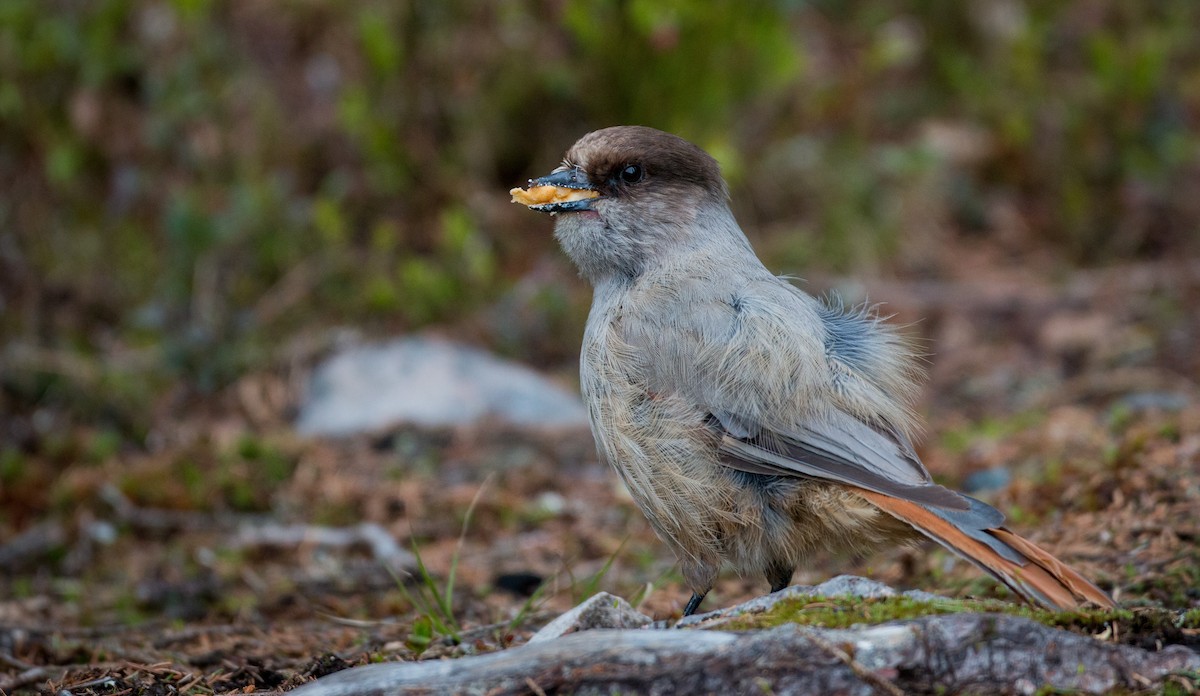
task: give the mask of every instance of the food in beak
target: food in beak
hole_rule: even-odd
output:
[[[599,193],[595,190],[567,188],[548,185],[533,186],[528,189],[516,188],[511,189],[512,202],[523,204],[529,207],[553,203],[562,203],[599,197]]]

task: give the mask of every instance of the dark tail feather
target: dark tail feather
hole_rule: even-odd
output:
[[[1073,609],[1086,602],[1109,608],[1116,606],[1109,596],[1077,572],[1031,542],[1002,527],[965,530],[954,523],[918,504],[871,491],[859,489],[858,493],[886,512],[910,525],[915,529],[981,568],[1028,601],[1050,608]]]

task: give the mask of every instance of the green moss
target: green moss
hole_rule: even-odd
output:
[[[768,613],[738,617],[732,624],[726,626],[738,631],[776,626],[790,623],[827,628],[842,628],[862,624],[875,624],[936,614],[955,613],[965,610],[957,600],[927,601],[903,597],[873,598],[841,597],[805,597],[780,602]]]
[[[802,597],[781,601],[769,612],[738,617],[721,628],[731,630],[751,630],[791,624],[829,628],[845,628],[857,625],[872,625],[927,616],[973,612],[997,613],[1028,618],[1044,625],[1087,635],[1104,635],[1123,643],[1153,646],[1157,644],[1200,644],[1200,639],[1188,632],[1200,625],[1200,610],[1181,612],[1152,608],[1106,610],[1087,608],[1064,611],[1055,611],[995,600],[917,599],[901,596],[882,598],[836,597]]]

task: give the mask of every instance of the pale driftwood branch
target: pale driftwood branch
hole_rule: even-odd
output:
[[[439,661],[368,665],[329,675],[294,692],[302,696],[381,696],[391,694],[659,693],[664,694],[735,693],[819,693],[876,694],[894,689],[907,693],[1033,693],[1041,688],[1101,694],[1116,688],[1143,689],[1179,672],[1200,670],[1200,655],[1178,645],[1158,652],[1111,644],[1006,615],[959,613],[852,629],[819,629],[790,626],[743,634],[715,631],[634,629],[585,631],[492,654]]]

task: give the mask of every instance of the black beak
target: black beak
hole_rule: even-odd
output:
[[[588,180],[583,171],[576,167],[557,170],[548,175],[535,179],[529,179],[530,186],[553,186],[570,189],[593,191],[597,190]],[[588,198],[579,200],[541,204],[529,207],[532,210],[551,213],[566,212],[576,212],[592,210],[592,203],[599,198]]]

